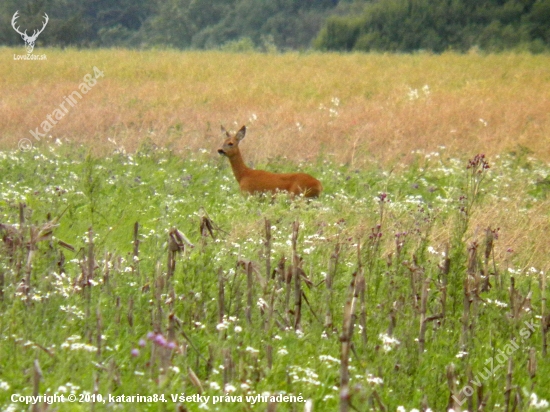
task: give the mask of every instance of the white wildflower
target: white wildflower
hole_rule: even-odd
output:
[[[384,352],[388,352],[390,351],[396,346],[400,344],[400,341],[393,337],[383,333],[381,333],[380,335],[379,333],[379,338],[382,342],[383,344],[383,348]]]
[[[383,384],[383,379],[379,377],[377,377],[371,374],[367,374],[367,376],[366,378],[368,383],[370,383],[374,385],[379,385]]]
[[[531,393],[529,402],[529,406],[530,406],[536,409],[547,409],[550,405],[548,401],[543,399],[539,400],[537,395],[535,394],[537,393]]]

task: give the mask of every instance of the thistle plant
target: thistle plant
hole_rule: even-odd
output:
[[[481,185],[487,175],[487,171],[490,167],[486,159],[484,154],[477,154],[474,158],[469,160],[466,169],[466,180],[463,194],[458,198],[459,206],[459,220],[458,225],[457,238],[460,240],[467,229],[474,205],[479,199],[481,191]]]
[[[464,211],[467,217],[470,217],[471,212],[474,204],[479,197],[481,184],[487,175],[487,171],[490,167],[486,159],[484,154],[477,154],[474,158],[469,160],[467,168],[466,195],[465,209]]]

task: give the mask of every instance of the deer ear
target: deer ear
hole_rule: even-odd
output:
[[[240,141],[241,140],[245,137],[246,131],[246,126],[242,126],[242,128],[238,131],[236,135],[235,134],[236,139]]]
[[[221,127],[221,132],[224,134],[228,137],[230,137],[230,135],[224,127],[223,125],[219,126]]]

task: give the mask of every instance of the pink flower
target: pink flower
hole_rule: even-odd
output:
[[[153,342],[161,346],[166,346],[167,342],[165,338],[161,334],[157,334],[154,339]]]

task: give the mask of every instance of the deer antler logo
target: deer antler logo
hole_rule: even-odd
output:
[[[16,28],[16,21],[19,16],[17,10],[13,15],[11,23],[14,29],[17,33],[21,35],[22,39],[25,41],[27,53],[30,54],[32,53],[35,45],[36,40],[39,35],[45,28],[49,20],[48,14],[44,13],[44,20],[42,28],[39,30],[34,30],[32,36],[27,35],[27,32],[21,32],[18,25]]]

